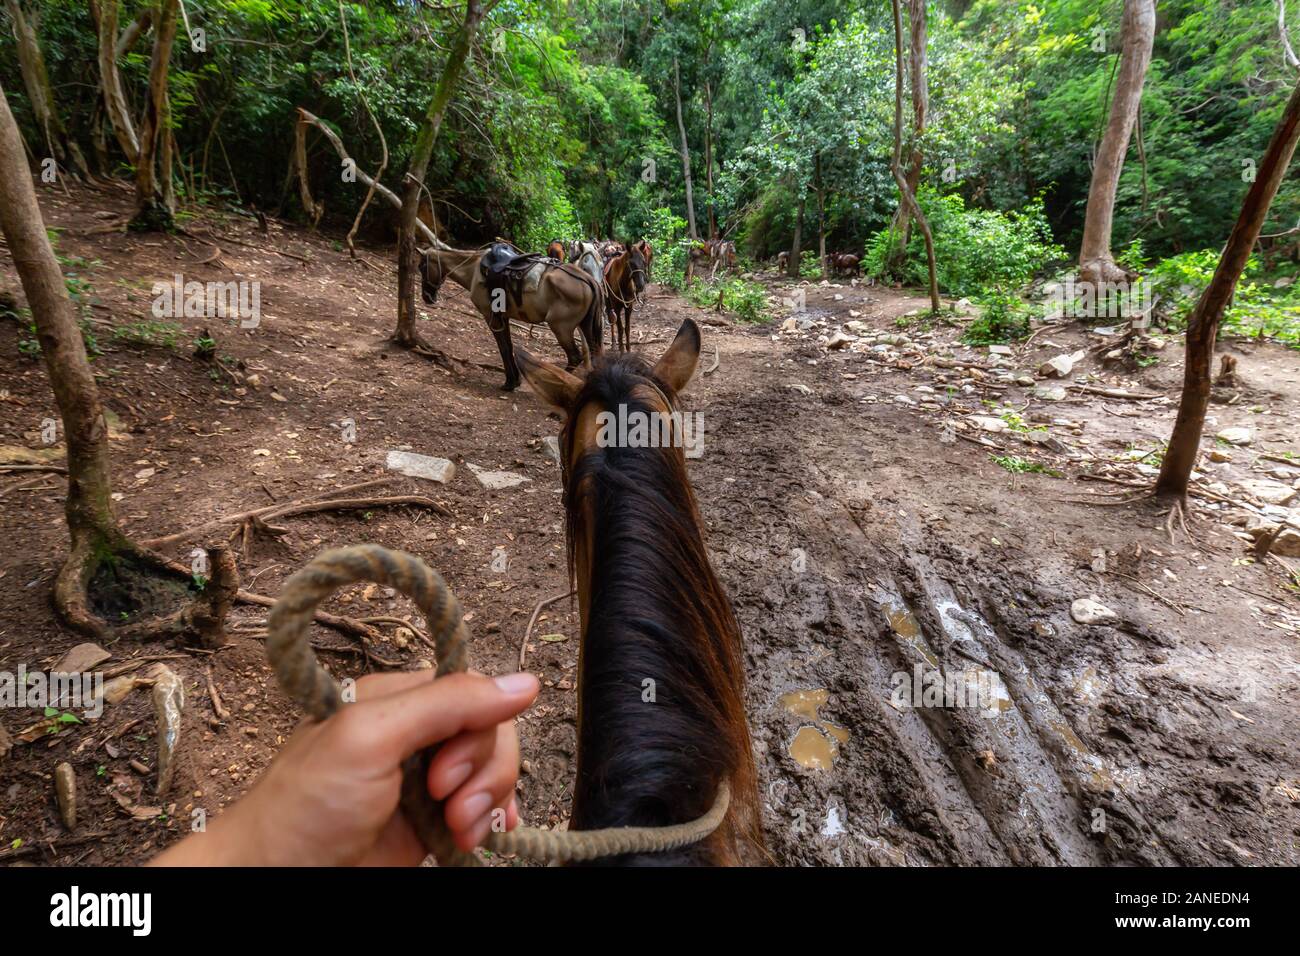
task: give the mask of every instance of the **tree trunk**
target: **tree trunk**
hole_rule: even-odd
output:
[[[704,88],[706,109],[706,131],[705,150],[706,182],[708,197],[708,233],[711,239],[718,237],[718,231],[714,191],[713,164],[713,108],[710,83],[706,80]]]
[[[450,51],[415,145],[406,177],[401,190],[402,202],[399,223],[398,248],[398,317],[394,339],[399,345],[410,348],[422,345],[415,326],[416,314],[414,292],[418,263],[415,236],[417,225],[420,192],[432,154],[433,147],[447,107],[453,95],[478,28],[495,3],[482,4],[476,0],[467,0],[465,17]]]
[[[82,178],[88,178],[89,172],[84,158],[75,140],[70,137],[60,118],[39,41],[35,17],[29,20],[25,15],[18,0],[5,0],[5,6],[13,23],[19,67],[33,112],[36,125],[46,144],[48,154],[64,172],[70,167],[74,174]]]
[[[103,640],[111,631],[92,609],[88,591],[97,572],[108,566],[119,580],[130,574],[155,574],[177,578],[164,559],[132,543],[121,530],[113,509],[107,426],[76,314],[48,236],[25,159],[24,148],[4,92],[0,88],[0,229],[7,243],[26,296],[64,432],[68,483],[65,513],[71,540],[68,557],[56,578],[53,597],[56,608],[68,625],[82,634]],[[134,623],[114,633],[145,638],[199,632],[207,643],[219,643],[230,594],[239,589],[234,563],[214,550],[214,575],[207,588],[189,605],[166,617]]]
[[[146,100],[140,130],[139,152],[135,166],[136,192],[136,211],[130,228],[141,231],[170,231],[174,226],[173,218],[174,210],[165,199],[170,190],[163,187],[160,176],[171,176],[170,151],[166,144],[170,126],[170,104],[167,86],[171,53],[177,30],[178,0],[158,0],[155,6],[154,40],[149,78],[149,94]]]
[[[1219,325],[1261,230],[1269,209],[1294,154],[1300,134],[1300,87],[1298,83],[1287,104],[1250,187],[1213,277],[1191,313],[1187,328],[1184,384],[1177,418],[1156,485],[1156,495],[1181,502],[1186,498],[1189,479],[1197,458],[1211,391],[1211,368]]]
[[[796,279],[800,277],[801,268],[800,263],[802,240],[802,233],[804,221],[806,197],[801,196],[799,200],[791,250],[789,261],[787,265],[787,273],[790,278]]]
[[[909,209],[922,232],[926,247],[929,285],[932,311],[938,313],[941,309],[937,280],[937,267],[932,232],[910,186],[902,166],[902,107],[904,76],[904,68],[902,46],[902,20],[900,0],[892,0],[894,18],[896,66],[894,134],[894,148],[891,165],[891,171],[899,188],[904,206]]]
[[[815,156],[815,176],[818,204],[818,229],[819,233],[818,254],[823,270],[827,271],[827,261],[825,215],[825,188],[822,176],[821,157],[820,153]]]
[[[101,0],[99,14],[99,31],[98,54],[101,86],[106,114],[120,147],[128,162],[134,165],[137,161],[139,150],[139,141],[131,119],[117,66],[117,47],[118,0]]]
[[[1126,154],[1139,111],[1145,78],[1152,55],[1156,21],[1154,0],[1125,0],[1122,24],[1122,44],[1121,63],[1107,125],[1097,154],[1088,199],[1080,257],[1080,281],[1097,284],[1127,280],[1127,274],[1115,263],[1110,249],[1115,197]]]
[[[689,148],[683,117],[678,60],[674,57],[674,84],[676,111],[676,117],[680,138],[686,201],[689,236],[691,240],[698,240],[698,236],[693,199],[693,189]]]

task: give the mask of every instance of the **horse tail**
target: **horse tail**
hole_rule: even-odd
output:
[[[582,327],[592,356],[600,354],[603,350],[603,326],[604,300],[603,283],[598,283],[582,269],[582,276],[592,290],[591,301],[582,321]]]

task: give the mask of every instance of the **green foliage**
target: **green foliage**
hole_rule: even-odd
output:
[[[723,310],[736,316],[740,321],[754,323],[766,321],[771,318],[767,310],[767,298],[765,288],[757,282],[736,277],[730,277],[713,281],[701,280],[694,283],[687,292],[690,302],[702,308],[716,308],[720,302]]]
[[[984,296],[993,292],[1013,292],[1022,288],[1049,263],[1064,256],[1064,250],[1053,242],[1041,200],[1034,200],[1020,211],[1002,212],[968,208],[958,194],[940,195],[932,190],[923,190],[918,198],[933,233],[940,289],[955,295]],[[905,280],[921,286],[928,282],[924,237],[914,228],[901,269]],[[876,233],[868,242],[865,265],[870,274],[884,274],[888,253],[897,236],[887,228]]]
[[[1042,474],[1052,477],[1059,478],[1064,477],[1060,472],[1050,468],[1042,463],[1033,461],[1016,455],[1007,455],[1003,456],[991,455],[990,460],[1012,474]]]
[[[1022,339],[1029,335],[1030,319],[1034,310],[1015,293],[993,291],[985,294],[979,299],[981,314],[969,324],[962,338],[964,342],[974,345],[1002,344]]]
[[[1293,276],[1285,276],[1269,281],[1264,278],[1261,264],[1257,256],[1251,256],[1221,324],[1221,333],[1272,339],[1300,348],[1300,285]],[[1186,327],[1188,316],[1211,279],[1220,257],[1218,250],[1206,249],[1170,257],[1155,264],[1142,278],[1161,298],[1160,306],[1171,329],[1180,330]]]
[[[148,347],[174,349],[183,330],[181,326],[175,323],[155,321],[137,321],[113,328],[112,337],[115,342],[134,347]]]

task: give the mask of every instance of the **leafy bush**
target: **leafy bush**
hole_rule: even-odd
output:
[[[962,340],[973,345],[1001,344],[1025,338],[1029,333],[1031,316],[1034,310],[1014,293],[990,292],[980,298],[981,315],[968,326]]]
[[[1300,348],[1300,290],[1294,282],[1279,287],[1262,276],[1259,261],[1252,255],[1234,293],[1232,304],[1225,313],[1221,328],[1227,334],[1271,338]],[[1142,278],[1161,299],[1161,309],[1171,329],[1180,330],[1186,327],[1188,316],[1211,279],[1220,257],[1219,251],[1208,249],[1185,253],[1162,260],[1149,269]]]
[[[704,280],[697,281],[686,291],[691,303],[702,308],[715,308],[721,299],[722,308],[742,321],[756,323],[768,320],[766,291],[763,286],[752,281],[734,277],[711,282]]]
[[[644,225],[643,234],[654,251],[654,262],[652,266],[652,281],[678,290],[682,289],[689,252],[689,240],[685,238],[687,222],[667,208],[660,207],[653,209]]]
[[[939,286],[947,293],[975,297],[995,292],[1019,290],[1052,261],[1064,257],[1064,250],[1053,241],[1041,198],[1033,200],[1023,210],[1004,213],[992,210],[968,209],[959,195],[940,195],[932,190],[922,190],[919,199],[933,232]],[[904,281],[918,286],[929,283],[924,238],[914,227],[899,272]],[[866,246],[866,268],[871,275],[885,274],[889,252],[895,237],[888,228],[873,234]]]

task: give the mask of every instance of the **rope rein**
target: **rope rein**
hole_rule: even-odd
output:
[[[344,706],[343,690],[319,663],[307,639],[317,606],[339,588],[365,580],[392,587],[414,601],[424,615],[435,647],[436,678],[469,669],[468,636],[460,604],[442,577],[414,555],[368,544],[326,551],[288,578],[268,618],[267,654],[282,687],[313,719],[324,720]],[[482,845],[495,853],[513,854],[541,861],[583,861],[630,853],[663,852],[698,842],[713,833],[724,819],[730,803],[730,788],[724,779],[708,812],[694,821],[662,827],[633,827],[580,831],[544,830],[521,826],[509,832],[491,832]],[[404,763],[400,806],[423,843],[442,866],[481,866],[479,856],[457,849],[444,820],[441,803],[432,799],[427,790],[427,771],[437,747],[419,752]]]

